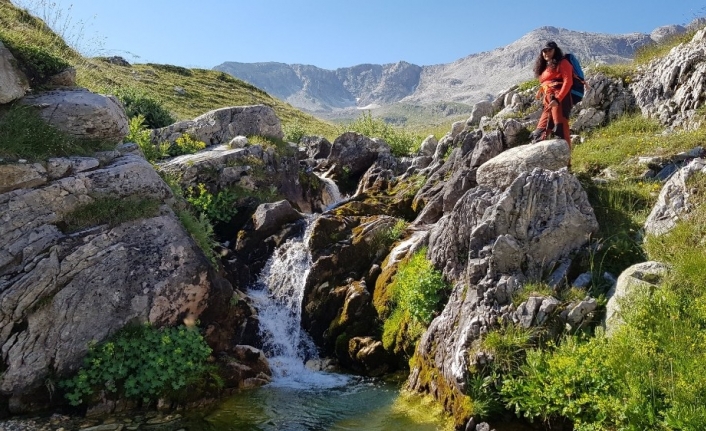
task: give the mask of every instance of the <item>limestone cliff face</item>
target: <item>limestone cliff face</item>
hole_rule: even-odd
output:
[[[383,106],[398,102],[421,105],[443,102],[457,102],[471,104],[494,97],[499,91],[532,78],[531,69],[539,48],[548,40],[554,40],[567,52],[574,52],[585,64],[629,61],[637,48],[652,41],[651,35],[637,33],[620,35],[580,32],[552,27],[542,27],[531,32],[509,45],[485,52],[473,54],[451,63],[419,66],[402,61],[385,65],[364,64],[333,70],[326,70],[310,65],[275,63],[250,63],[224,62],[214,68],[244,80],[301,109],[321,114],[343,109]],[[661,31],[655,33],[655,37],[663,37]],[[683,31],[683,28],[676,28],[669,31]]]

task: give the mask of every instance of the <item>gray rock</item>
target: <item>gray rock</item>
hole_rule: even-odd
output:
[[[66,87],[70,88],[76,86],[76,69],[72,67],[68,67],[62,71],[57,74],[50,77],[47,83],[49,86],[57,88],[62,87]]]
[[[645,233],[653,235],[661,235],[669,231],[675,226],[677,221],[687,215],[691,210],[691,206],[689,202],[690,192],[686,184],[687,180],[694,174],[698,172],[706,173],[706,160],[702,159],[695,159],[672,175],[662,188],[656,203],[649,215],[645,223]]]
[[[307,157],[315,160],[327,158],[330,154],[332,145],[326,138],[317,136],[305,136],[300,140],[300,144],[305,148],[305,152]]]
[[[52,158],[47,161],[47,173],[50,180],[58,179],[68,175],[88,171],[97,168],[100,164],[98,159],[90,157],[70,157],[66,158]]]
[[[255,105],[253,106],[240,106],[217,109],[206,113],[190,121],[182,121],[166,127],[152,131],[151,138],[153,143],[168,142],[172,143],[184,134],[188,134],[194,138],[209,145],[225,144],[238,135],[247,136],[259,136],[280,139],[284,136],[280,121],[272,108],[264,105]]]
[[[665,56],[651,62],[643,68],[630,86],[635,96],[637,105],[645,116],[657,119],[665,125],[676,127],[691,128],[696,128],[701,124],[698,116],[694,115],[696,110],[703,105],[703,101],[706,97],[706,88],[703,84],[703,77],[706,73],[706,48],[703,43],[706,38],[706,29],[702,29],[694,35],[691,41],[675,47]]]
[[[428,156],[430,157],[434,155],[438,144],[438,142],[434,135],[430,135],[425,138],[421,145],[420,150],[421,155]]]
[[[535,168],[541,168],[551,170],[556,170],[566,167],[569,161],[570,153],[567,143],[563,140],[551,140],[540,142],[536,144],[519,146],[505,151],[481,165],[478,169],[476,176],[477,184],[499,189],[503,189],[510,185],[521,172],[528,172]]]
[[[229,147],[233,149],[238,149],[247,147],[249,144],[247,137],[243,136],[237,136],[233,138],[232,138],[228,144]]]
[[[587,287],[591,284],[592,280],[592,275],[590,272],[586,272],[579,275],[572,283],[572,287],[582,288],[586,288]]]
[[[11,398],[15,413],[21,413],[23,394],[41,387],[48,376],[64,376],[76,370],[92,341],[101,342],[130,322],[148,322],[158,327],[180,323],[184,318],[198,319],[214,292],[214,274],[206,258],[169,208],[164,206],[156,217],[128,222],[113,227],[103,226],[68,235],[56,228],[62,216],[83,203],[90,202],[95,195],[152,197],[162,201],[171,196],[170,189],[145,160],[135,156],[124,156],[106,167],[66,177],[35,189],[22,189],[0,195],[0,344],[6,369],[0,378],[0,393]]]
[[[32,164],[0,164],[0,193],[4,193],[23,188],[30,188],[45,184],[48,178],[47,171],[41,163],[34,163]]]
[[[620,312],[621,307],[628,304],[624,304],[625,299],[634,292],[658,287],[662,280],[669,270],[668,266],[660,262],[648,261],[631,266],[621,273],[614,285],[607,294],[608,301],[606,305],[606,313],[604,323],[607,335],[612,335],[623,322]]]
[[[493,112],[493,102],[486,100],[477,103],[474,105],[472,110],[471,115],[466,121],[466,125],[471,126],[476,126],[480,124],[480,121],[483,116],[491,116]]]
[[[255,231],[266,233],[266,236],[276,231],[284,224],[292,222],[303,218],[303,215],[294,209],[288,201],[283,200],[275,203],[267,203],[259,205],[252,217],[253,224]]]
[[[14,57],[1,41],[0,43],[0,104],[6,104],[18,99],[22,98],[29,89],[28,80],[20,70],[16,66],[17,63]]]
[[[93,93],[85,89],[73,89],[71,90],[56,90],[23,97],[22,103],[39,108],[39,115],[47,122],[58,129],[68,134],[79,138],[106,141],[116,143],[120,142],[128,133],[128,121],[124,109],[118,100],[113,96],[106,96]]]

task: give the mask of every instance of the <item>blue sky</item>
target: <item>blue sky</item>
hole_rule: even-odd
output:
[[[549,2],[510,0],[393,0],[198,0],[13,0],[16,4],[35,5],[56,3],[56,9],[49,10],[49,16],[56,16],[59,10],[64,27],[69,16],[68,40],[81,36],[77,44],[86,55],[121,55],[131,61],[173,64],[189,67],[211,68],[225,61],[252,62],[272,61],[315,65],[329,70],[364,63],[385,64],[402,60],[419,65],[448,63],[471,54],[494,49],[509,44],[536,28],[549,25],[579,31],[619,34],[637,32],[648,33],[658,26],[673,24],[685,24],[697,17],[706,15],[706,0],[605,0],[552,2],[558,6],[548,6]]]

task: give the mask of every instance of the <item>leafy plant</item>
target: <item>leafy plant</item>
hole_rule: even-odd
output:
[[[82,366],[75,376],[59,383],[66,391],[65,395],[70,404],[77,406],[89,402],[102,390],[147,403],[153,402],[162,397],[170,398],[206,376],[209,371],[206,361],[212,351],[195,328],[179,327],[157,329],[149,326],[143,325],[124,329],[116,334],[112,339],[99,345],[91,346]]]
[[[168,147],[168,154],[171,156],[175,156],[189,154],[193,154],[205,148],[206,144],[203,142],[197,140],[188,134],[184,134],[176,139],[174,143]]]
[[[430,323],[432,318],[437,311],[444,291],[448,290],[448,286],[444,280],[442,274],[434,268],[431,262],[426,259],[426,247],[417,252],[406,262],[401,264],[393,282],[395,292],[394,297],[398,307],[409,312],[414,319],[426,325]]]
[[[207,190],[204,184],[200,183],[195,188],[191,187],[187,189],[186,198],[189,203],[195,208],[198,213],[203,214],[213,223],[220,222],[229,222],[237,213],[236,203],[239,197],[231,190],[225,188],[214,195]]]
[[[539,419],[545,422],[564,417],[573,420],[575,430],[590,430],[611,429],[604,424],[610,423],[611,418],[616,418],[621,401],[615,397],[618,376],[611,373],[606,356],[602,350],[606,342],[606,338],[595,338],[588,342],[583,342],[573,337],[567,337],[556,350],[544,351],[536,349],[526,351],[526,363],[522,365],[517,376],[510,376],[504,380],[500,391],[507,405],[519,415],[531,420]]]
[[[202,213],[197,217],[188,210],[179,208],[176,212],[179,219],[184,227],[213,265],[217,266],[218,260],[214,251],[215,237],[213,227],[210,221],[206,215]]]
[[[153,144],[150,138],[150,131],[145,128],[143,115],[138,115],[129,119],[129,130],[128,134],[125,138],[125,142],[133,142],[137,144],[148,161],[152,162],[168,156],[169,143],[164,143],[157,145]]]

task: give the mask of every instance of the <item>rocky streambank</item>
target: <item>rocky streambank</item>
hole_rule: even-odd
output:
[[[565,141],[551,140],[529,146],[527,130],[537,121],[533,92],[512,87],[490,102],[477,105],[468,121],[457,122],[443,138],[428,137],[414,156],[397,157],[384,140],[346,131],[332,141],[310,136],[297,143],[282,142],[281,123],[268,106],[225,107],[151,133],[156,145],[189,134],[209,144],[204,150],[150,164],[135,143],[124,142],[126,117],[112,97],[91,94],[99,114],[115,107],[114,125],[99,130],[116,149],[82,157],[58,157],[30,162],[6,161],[0,165],[0,352],[0,415],[18,415],[67,407],[59,382],[74,375],[91,349],[136,323],[162,329],[186,325],[197,331],[209,348],[208,360],[222,377],[221,395],[269,383],[272,374],[259,330],[258,309],[245,292],[275,250],[293,236],[301,236],[307,216],[316,213],[307,244],[312,264],[304,282],[301,326],[310,334],[322,355],[359,375],[378,376],[405,367],[412,356],[408,388],[435,397],[455,418],[459,430],[476,424],[468,404],[474,370],[495,360],[479,341],[503,327],[538,328],[552,337],[600,324],[600,306],[585,288],[590,283],[589,238],[599,227],[583,185],[567,168],[571,155]],[[667,59],[645,69],[639,83],[629,85],[601,74],[590,76],[591,89],[577,110],[576,130],[589,130],[637,107],[671,126],[686,126],[699,119],[693,114],[705,97],[698,63],[682,71],[679,59],[699,57],[705,32],[701,30],[691,43],[675,48]],[[23,421],[13,419],[0,424],[15,429],[148,429],[152,426],[180,427],[177,416],[153,414],[125,418],[115,414],[138,410],[139,403],[102,391],[84,401],[82,409],[115,417],[108,422],[59,416]],[[397,277],[417,255],[430,265],[426,273],[439,273],[439,298],[422,326],[420,318],[393,314],[403,300],[395,293]],[[696,148],[665,186],[646,230],[662,232],[690,211],[687,177],[704,171],[703,150]],[[67,229],[70,217],[79,208],[108,198],[123,201],[140,198],[155,203],[152,211],[121,221]],[[189,203],[185,197],[230,199],[225,212],[201,213],[214,221],[218,244],[198,243],[185,222]],[[678,95],[679,105],[652,109],[639,89],[665,73],[683,77],[669,94]],[[76,136],[95,130],[89,110],[83,118],[67,118],[55,126]],[[542,282],[552,291],[516,300],[524,285]],[[195,400],[160,400],[159,404],[170,410]],[[639,271],[621,278],[614,291],[626,294],[622,280],[641,279]],[[8,82],[24,82],[11,67],[5,71]],[[0,100],[23,98],[23,89]],[[344,200],[336,196],[339,189],[348,195]]]

